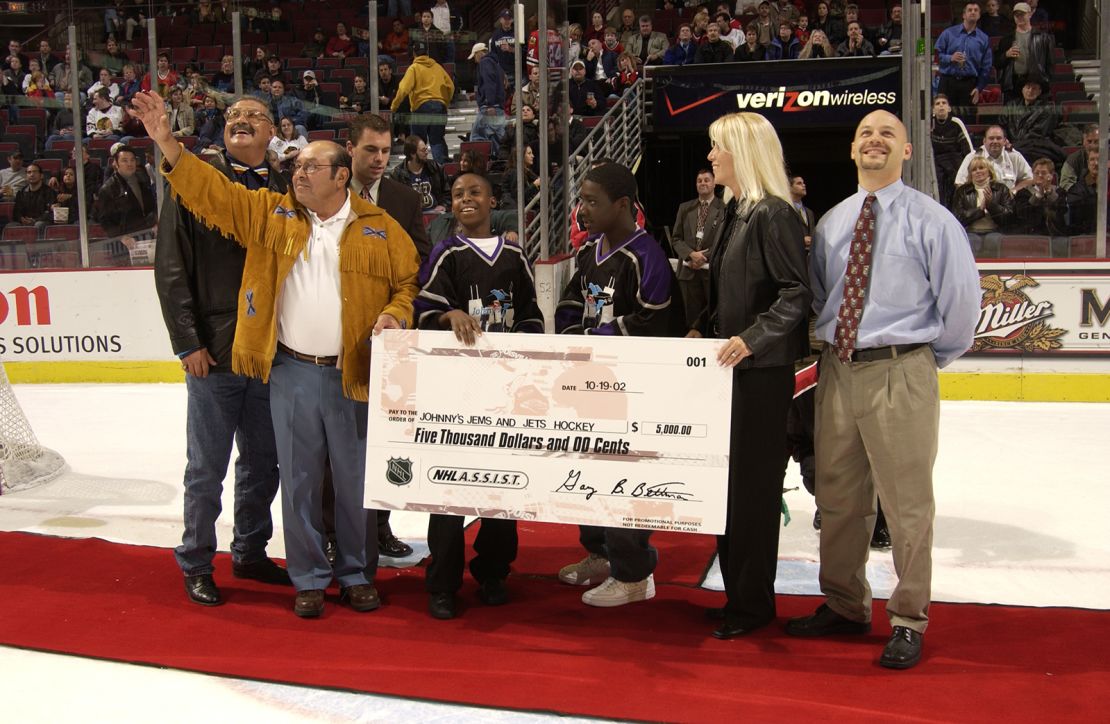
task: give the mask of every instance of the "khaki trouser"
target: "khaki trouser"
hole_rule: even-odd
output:
[[[899,581],[886,607],[891,624],[925,632],[931,593],[931,557],[934,511],[932,471],[937,451],[939,404],[937,370],[932,350],[928,345],[896,358],[866,363],[842,364],[831,347],[823,353],[816,402],[816,500],[822,519],[820,538],[820,585],[832,610],[855,621],[871,620],[871,590],[864,574],[876,512],[876,491],[883,507],[893,543],[893,560]]]

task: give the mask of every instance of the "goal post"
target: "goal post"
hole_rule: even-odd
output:
[[[49,481],[65,470],[65,462],[61,455],[39,443],[16,398],[2,362],[0,362],[0,493],[12,492],[28,488]]]

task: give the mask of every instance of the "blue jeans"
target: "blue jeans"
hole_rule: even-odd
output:
[[[441,101],[426,101],[413,111],[414,115],[410,124],[410,132],[414,135],[421,137],[429,146],[435,161],[442,166],[448,161],[447,146],[445,140],[445,127],[447,119],[447,107]]]
[[[491,106],[480,110],[476,117],[471,133],[470,139],[474,141],[487,140],[491,142],[490,159],[498,154],[501,140],[504,135],[506,121],[504,109]]]
[[[185,575],[211,574],[213,570],[212,562],[217,546],[215,525],[221,511],[222,482],[227,472],[233,439],[238,447],[239,455],[235,462],[233,560],[237,563],[250,563],[264,558],[273,530],[270,508],[278,489],[277,459],[270,412],[269,387],[260,381],[229,373],[214,373],[203,379],[188,375],[186,381],[188,396],[187,427],[187,464],[184,479],[184,531],[181,545],[175,549],[176,560]]]
[[[376,515],[368,515],[363,507],[368,404],[343,397],[341,372],[334,367],[325,367],[297,360],[279,350],[271,370],[271,408],[281,472],[282,507],[288,571],[296,590],[326,589],[334,576],[343,587],[366,583],[375,574],[378,559],[377,546],[368,551],[367,538],[376,541]],[[325,461],[330,459],[335,497],[335,526],[338,551],[334,567],[328,562],[323,517],[322,487]]]

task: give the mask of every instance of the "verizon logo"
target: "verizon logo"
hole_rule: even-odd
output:
[[[818,107],[876,105],[893,105],[896,100],[896,92],[846,91],[834,93],[828,90],[808,91],[789,91],[783,86],[774,91],[736,93],[737,106],[740,110],[781,108],[784,112],[802,112]]]
[[[6,322],[14,307],[16,325],[21,326],[27,326],[32,325],[32,309],[34,313],[36,325],[47,325],[51,324],[49,297],[47,288],[41,285],[31,289],[22,286],[12,289],[7,295],[0,293],[0,324]],[[32,308],[32,298],[35,303]]]

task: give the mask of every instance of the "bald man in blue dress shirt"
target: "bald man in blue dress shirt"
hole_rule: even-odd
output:
[[[902,163],[913,154],[904,125],[887,111],[875,111],[860,122],[851,148],[858,171],[859,191],[832,209],[818,224],[811,259],[811,277],[818,336],[826,342],[817,394],[816,447],[817,504],[822,518],[820,545],[820,585],[827,599],[813,615],[788,622],[786,632],[797,637],[869,633],[872,595],[864,573],[878,495],[888,522],[899,581],[886,607],[894,631],[879,661],[885,668],[908,669],[920,660],[931,594],[931,556],[934,510],[932,470],[937,450],[939,403],[937,371],[963,354],[971,345],[980,307],[979,276],[965,231],[951,213],[929,197],[901,183]]]

